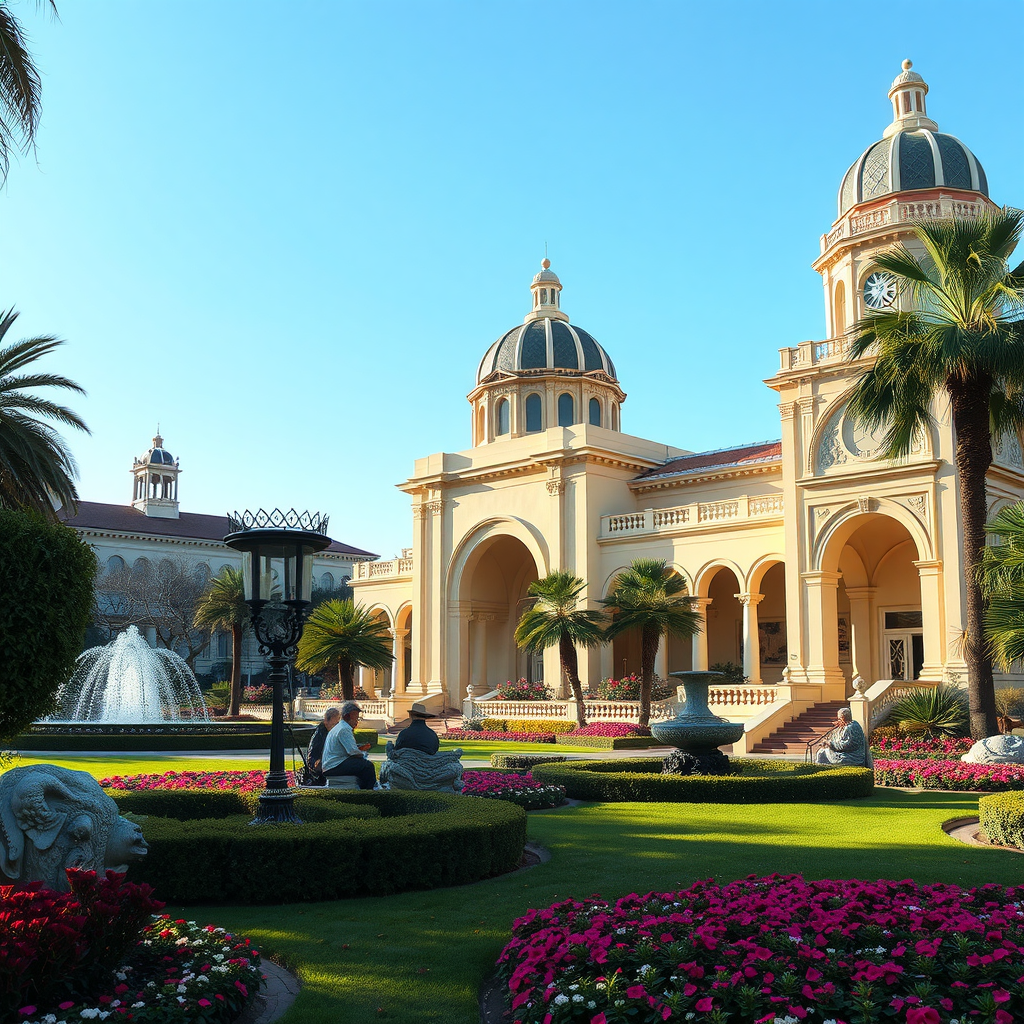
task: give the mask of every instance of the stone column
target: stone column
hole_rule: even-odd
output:
[[[600,673],[601,679],[609,679],[614,677],[614,650],[612,642],[608,642],[600,647]]]
[[[406,688],[405,684],[406,664],[406,653],[405,641],[409,634],[409,630],[390,629],[393,640],[393,652],[391,697],[404,693]]]
[[[847,587],[846,591],[850,604],[852,669],[854,677],[859,676],[866,680],[869,686],[879,679],[877,642],[872,639],[873,601],[878,588],[872,587]]]
[[[489,623],[494,620],[494,615],[474,613],[471,618],[470,652],[471,668],[469,691],[469,696],[473,698],[480,698],[491,689],[487,676],[487,640]]]
[[[838,665],[838,587],[842,573],[826,571],[813,571],[800,574],[807,598],[807,638],[808,660],[806,671],[808,681],[829,687],[822,694],[823,700],[844,699],[846,688],[845,679]]]
[[[707,597],[697,597],[691,599],[691,607],[701,615],[701,629],[692,639],[692,671],[706,671],[708,667],[708,637],[707,633],[708,625],[707,608],[712,603],[712,599]]]
[[[941,560],[914,561],[918,570],[921,596],[924,651],[924,661],[920,676],[922,680],[938,682],[942,680],[944,667],[944,653],[942,639],[945,634],[942,597],[943,565]]]
[[[357,685],[365,691],[369,699],[376,699],[376,690],[374,684],[374,671],[365,666],[359,665],[358,672]]]
[[[754,593],[741,593],[735,595],[742,607],[743,661],[743,674],[751,685],[760,685],[760,657],[758,615],[757,606],[764,598],[764,594]]]

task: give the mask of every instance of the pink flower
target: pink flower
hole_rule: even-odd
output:
[[[240,980],[236,980],[234,984],[237,989],[241,992],[244,997],[248,997],[248,991],[246,986]],[[931,1022],[927,1022],[927,1024],[931,1024]]]
[[[695,1003],[695,1010],[698,1012],[710,1012],[713,1007],[713,999],[710,997],[705,997]]]
[[[75,1005],[73,1001],[65,1001],[57,1005],[60,1010],[66,1010],[71,1009]]]
[[[600,1012],[591,1018],[590,1024],[607,1024],[607,1020],[606,1015],[602,1012]]]
[[[913,1007],[907,1010],[907,1024],[941,1024],[941,1019],[938,1011],[929,1006],[924,1006],[920,1007]]]
[[[204,998],[198,999],[198,1005],[203,1008],[208,1007],[212,1005],[211,1001]]]
[[[634,999],[638,999],[643,998],[646,993],[646,991],[643,985],[635,985],[627,988],[626,993],[627,998]]]

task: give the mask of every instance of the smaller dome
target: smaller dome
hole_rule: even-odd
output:
[[[911,70],[913,61],[907,59],[902,62],[903,70],[893,81],[890,91],[902,85],[910,83],[924,83],[923,77],[919,74]]]
[[[173,464],[174,460],[173,456],[167,450],[160,448],[154,448],[149,451],[147,461],[151,464]]]

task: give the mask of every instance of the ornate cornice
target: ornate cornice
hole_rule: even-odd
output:
[[[782,459],[770,462],[730,467],[717,470],[709,468],[705,471],[695,471],[685,475],[635,480],[629,483],[630,490],[637,495],[659,490],[679,489],[712,482],[766,475],[779,475],[782,471]]]

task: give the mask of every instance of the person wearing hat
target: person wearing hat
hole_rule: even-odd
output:
[[[354,701],[348,701],[343,704],[340,710],[341,721],[328,732],[322,755],[322,772],[327,777],[352,776],[356,777],[360,789],[373,789],[376,782],[376,769],[365,753],[370,750],[372,744],[357,745],[354,733],[361,709]]]
[[[400,731],[394,744],[394,749],[412,748],[428,754],[436,754],[439,749],[439,740],[437,734],[427,724],[427,720],[437,717],[427,711],[421,703],[417,702],[410,707],[410,723],[407,727]]]

